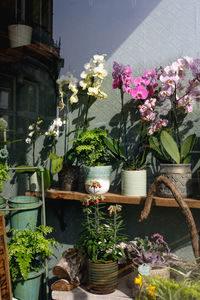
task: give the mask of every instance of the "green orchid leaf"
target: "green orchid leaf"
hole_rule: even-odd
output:
[[[48,169],[44,169],[44,174],[43,172],[44,176],[44,189],[46,189],[50,187],[51,185],[51,174],[49,170]],[[38,170],[37,173],[38,176],[41,180],[41,171]]]
[[[190,155],[190,153],[194,147],[194,146],[196,142],[196,136],[197,135],[193,134],[189,136],[185,138],[185,139],[181,144],[181,160],[185,160],[185,157],[186,159],[189,153]]]
[[[160,136],[162,145],[171,158],[178,164],[180,163],[180,157],[179,150],[177,144],[173,138],[167,131],[163,130]]]
[[[52,159],[51,171],[53,175],[54,174],[55,174],[61,171],[63,167],[63,159],[64,161],[63,155],[62,157],[58,157],[54,159]]]
[[[106,137],[104,137],[103,140],[107,147],[112,153],[115,157],[125,159],[125,154],[124,154],[119,142],[117,140]]]

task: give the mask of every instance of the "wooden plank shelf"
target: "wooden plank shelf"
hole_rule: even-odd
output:
[[[57,199],[74,200],[79,201],[88,196],[90,194],[84,193],[86,192],[68,191],[64,191],[56,189],[49,189],[45,191],[45,198],[50,199]],[[106,203],[117,203],[126,204],[139,205],[143,205],[145,202],[146,197],[140,197],[124,196],[118,193],[113,192],[109,192],[109,193],[104,194]],[[177,203],[174,198],[162,198],[154,196],[152,204],[153,206],[170,207],[179,207]],[[186,198],[188,199],[184,199],[190,208],[200,208],[200,199]],[[28,191],[27,190],[26,195],[30,195],[40,197],[40,192],[32,192]]]

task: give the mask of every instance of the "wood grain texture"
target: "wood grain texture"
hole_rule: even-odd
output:
[[[48,199],[61,199],[70,200],[81,201],[83,198],[88,196],[90,194],[84,193],[86,192],[68,191],[63,191],[55,189],[49,189],[45,191],[45,197]],[[144,205],[146,197],[136,197],[124,196],[118,193],[113,192],[109,192],[109,193],[104,194],[106,203],[116,203],[127,204],[140,205]],[[153,206],[170,207],[179,207],[178,203],[176,202],[174,198],[162,198],[154,196],[153,199],[152,204]],[[189,208],[200,208],[200,200],[196,199],[188,198],[183,200],[188,204]],[[28,191],[27,190],[26,195],[30,195],[39,197],[41,196],[39,192],[32,192]]]

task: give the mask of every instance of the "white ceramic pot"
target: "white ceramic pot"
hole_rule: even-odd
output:
[[[93,194],[96,195],[100,195],[105,193],[108,192],[108,191],[110,187],[110,178],[112,167],[113,166],[102,166],[88,167],[84,166],[83,169],[85,184],[85,188],[87,193]]]
[[[13,48],[22,46],[27,45],[31,43],[32,33],[32,27],[25,25],[19,24],[15,24],[13,25],[9,25],[8,28],[8,34],[11,48]]]
[[[147,174],[146,170],[122,170],[121,177],[121,194],[125,196],[146,196],[147,194]]]

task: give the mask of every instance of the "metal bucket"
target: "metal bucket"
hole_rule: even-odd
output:
[[[29,273],[28,279],[27,280],[23,280],[17,281],[17,282],[13,287],[13,291],[14,297],[19,300],[38,300],[39,298],[40,286],[41,280],[41,276],[44,271],[44,269],[41,270],[37,272],[34,271]]]
[[[33,227],[37,226],[38,218],[39,207],[41,206],[41,203],[37,197],[29,196],[19,196],[9,199],[8,204],[9,202],[9,208],[20,208],[24,210],[14,210],[10,212],[10,222],[11,228],[15,229],[22,230],[29,228],[33,228]]]
[[[191,164],[161,164],[160,166],[160,170],[159,175],[162,175],[166,177],[174,184],[176,188],[183,198],[187,198],[192,196],[192,181]],[[163,183],[158,185],[157,190],[157,196],[165,198],[174,198],[169,188],[167,187],[166,187]]]
[[[88,273],[90,293],[91,292],[98,294],[107,294],[111,293],[117,288],[118,282],[118,266],[117,262],[111,261],[103,263],[88,261]]]

